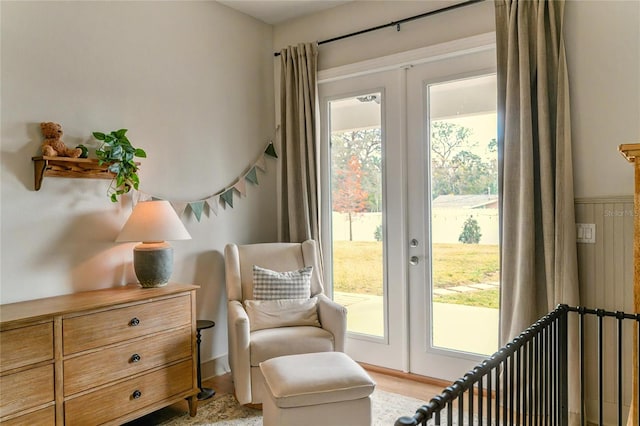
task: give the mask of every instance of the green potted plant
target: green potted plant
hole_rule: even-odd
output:
[[[138,167],[133,157],[146,158],[146,152],[142,149],[133,147],[126,136],[127,129],[122,129],[108,133],[93,132],[93,137],[104,143],[96,150],[99,165],[109,164],[108,170],[115,174],[107,192],[112,202],[116,202],[118,196],[127,193],[133,188],[137,190],[139,185]]]

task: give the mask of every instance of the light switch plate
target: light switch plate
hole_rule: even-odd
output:
[[[590,224],[576,223],[576,234],[578,243],[596,243],[596,224]]]

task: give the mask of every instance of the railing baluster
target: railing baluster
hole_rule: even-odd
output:
[[[487,385],[487,425],[490,426],[493,424],[492,417],[492,387],[493,389],[492,382],[492,375],[493,369],[490,369],[487,378],[488,378]]]
[[[516,411],[515,416],[515,420],[516,424],[521,425],[520,419],[520,415],[522,411],[521,406],[521,395],[522,391],[521,374],[521,347],[515,352],[516,360],[516,398],[515,407]]]
[[[559,387],[559,424],[563,426],[568,426],[569,419],[568,392],[568,319],[568,315],[564,314],[558,318],[559,335],[558,358],[558,363],[559,379],[558,383]],[[567,309],[566,305],[563,306]]]
[[[468,404],[468,415],[469,425],[473,425],[474,413],[474,389],[472,385],[469,389]]]
[[[599,309],[597,313],[598,317],[598,384],[598,391],[599,421],[599,425],[604,425],[603,420],[604,416],[603,409],[603,342],[603,317],[602,310]]]
[[[539,364],[543,361],[540,356],[540,342],[544,336],[541,334],[536,337],[533,350],[534,350],[534,372],[535,384],[537,391],[534,396],[535,416],[534,422],[534,426],[541,426],[541,421],[539,399],[539,395],[542,390],[541,383],[541,377],[540,372],[542,366]],[[540,332],[543,333],[544,329]]]
[[[514,409],[515,411],[514,402],[514,358],[510,356],[509,361],[509,407],[511,408],[510,413],[509,420],[509,424],[512,425],[514,424]]]
[[[495,410],[496,426],[500,426],[500,368],[499,366],[494,369],[495,385],[496,388],[495,393]]]
[[[550,423],[552,426],[556,426],[556,415],[555,408],[556,406],[555,401],[557,397],[556,392],[556,382],[557,378],[555,369],[556,363],[556,353],[557,349],[556,340],[556,323],[551,324],[551,334],[550,338],[551,342],[551,354],[550,358],[551,366],[551,371],[549,383],[550,389],[549,407]]]
[[[623,373],[623,361],[622,357],[623,351],[623,321],[624,317],[623,313],[618,311],[616,314],[618,328],[617,335],[617,367],[618,387],[617,391],[618,395],[617,411],[618,417],[618,426],[622,426],[623,421],[622,416],[623,394],[623,385],[622,381]]]
[[[522,425],[527,426],[529,419],[529,412],[530,408],[528,403],[528,399],[530,394],[529,390],[530,386],[529,375],[529,361],[528,357],[529,349],[529,342],[527,342],[523,345],[522,358],[522,372],[521,370],[522,378]]]
[[[483,426],[483,376],[479,377],[477,391],[478,389],[478,426]]]
[[[508,410],[509,406],[508,401],[509,394],[508,387],[508,376],[509,372],[508,363],[508,359],[503,362],[503,387],[504,391],[503,404],[503,425],[510,425],[508,417]]]
[[[533,398],[535,386],[534,379],[534,372],[535,370],[533,358],[534,345],[537,340],[537,334],[533,339],[528,345],[528,371],[529,381],[528,396],[529,418],[528,425],[533,426],[533,421],[535,413],[534,410]]]
[[[464,424],[464,394],[460,394],[458,398],[458,425],[463,426]]]
[[[581,407],[585,407],[585,339],[585,327],[584,320],[585,316],[584,312],[584,308],[579,308],[579,323],[580,345],[580,401]],[[581,409],[581,415],[580,426],[586,426],[586,417],[584,411],[586,410]]]
[[[542,413],[543,417],[543,425],[548,426],[549,421],[548,412],[549,385],[550,365],[549,361],[550,341],[550,327],[547,326],[545,329],[545,340],[544,344],[542,348],[544,356],[544,369],[542,373],[543,375],[543,384],[544,394],[542,400],[543,409]]]

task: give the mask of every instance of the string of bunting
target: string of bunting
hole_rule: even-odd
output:
[[[278,158],[273,142],[269,142],[265,149],[258,158],[247,170],[247,172],[235,179],[233,184],[205,198],[192,201],[174,201],[168,200],[180,217],[188,208],[199,223],[206,208],[217,216],[220,204],[233,208],[234,198],[234,192],[236,192],[241,196],[246,196],[246,184],[247,182],[258,187],[259,183],[257,170],[266,171],[266,156],[274,158]],[[138,190],[134,198],[134,204],[141,201],[158,200],[163,200],[165,199]]]

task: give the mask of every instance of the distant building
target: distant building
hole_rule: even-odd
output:
[[[432,201],[432,207],[435,209],[498,209],[498,195],[440,195]]]

